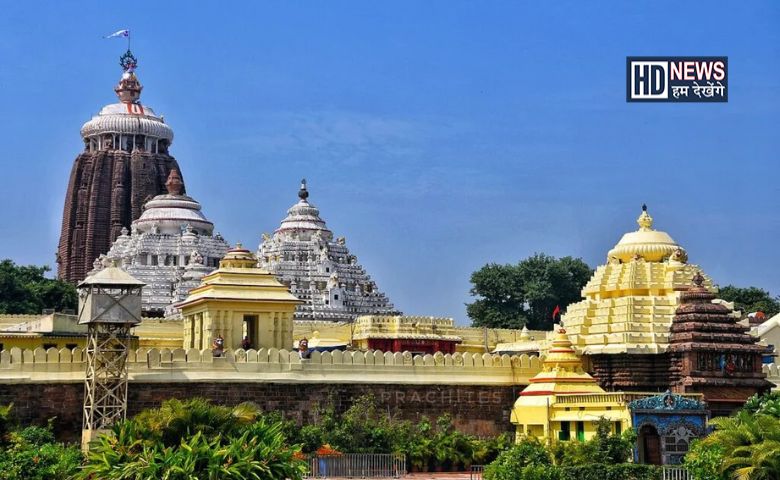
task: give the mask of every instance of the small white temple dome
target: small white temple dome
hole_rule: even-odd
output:
[[[201,235],[212,235],[214,225],[201,213],[201,205],[192,198],[182,193],[182,182],[178,170],[173,169],[170,174],[166,186],[169,193],[156,196],[145,204],[143,213],[133,224],[134,229],[142,233],[148,232],[173,235],[182,234],[182,226],[186,225],[189,233],[189,228],[194,233]]]

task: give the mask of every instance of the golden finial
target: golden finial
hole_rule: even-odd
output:
[[[641,230],[651,230],[653,223],[653,219],[647,212],[647,208],[646,204],[642,204],[642,214],[638,217],[637,222]]]

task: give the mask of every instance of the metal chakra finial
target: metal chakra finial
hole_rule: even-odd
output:
[[[137,59],[132,53],[129,49],[120,57],[120,65],[125,72],[133,72],[137,67]]]
[[[306,179],[302,179],[301,181],[301,185],[299,190],[298,195],[300,199],[305,201],[308,197],[309,193],[307,189],[307,184]]]
[[[641,230],[650,230],[653,224],[653,219],[647,212],[647,208],[646,204],[642,204],[642,214],[638,217],[637,222]]]

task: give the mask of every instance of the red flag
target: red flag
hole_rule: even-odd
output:
[[[556,306],[552,313],[552,318],[554,322],[560,313],[560,309],[559,305],[556,305]]]

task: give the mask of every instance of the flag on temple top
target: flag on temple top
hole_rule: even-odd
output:
[[[552,313],[552,318],[554,322],[558,317],[560,314],[560,309],[559,305],[556,305],[556,306]]]
[[[123,29],[125,30],[120,30],[116,32],[104,37],[106,39],[110,38],[123,37],[129,37],[129,33],[130,33],[128,29]]]

